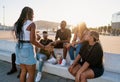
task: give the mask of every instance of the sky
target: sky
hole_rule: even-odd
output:
[[[61,22],[62,20],[66,20],[68,24],[75,25],[81,22],[86,22],[87,26],[90,27],[94,27],[106,25],[111,24],[112,18],[112,14],[116,13],[120,11],[120,0],[0,0],[0,23],[3,24],[3,17],[5,17],[5,25],[10,26],[14,25],[14,24],[18,18],[20,14],[22,9],[26,6],[27,6],[31,7],[34,11],[34,21],[40,20],[44,20],[56,22]],[[5,8],[2,7],[4,6]],[[4,13],[6,14],[3,14]]]

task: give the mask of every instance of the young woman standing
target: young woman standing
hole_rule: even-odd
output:
[[[17,40],[16,49],[16,62],[20,64],[21,69],[20,82],[26,82],[26,74],[28,73],[29,75],[27,79],[27,82],[34,82],[35,72],[36,60],[34,56],[35,55],[34,50],[33,44],[34,45],[41,48],[45,48],[42,44],[38,43],[36,39],[36,27],[34,23],[33,22],[33,18],[34,12],[33,14],[33,9],[32,9],[29,7],[24,7],[22,10],[22,11],[19,18],[18,19],[14,25],[14,28],[16,29],[14,29]]]

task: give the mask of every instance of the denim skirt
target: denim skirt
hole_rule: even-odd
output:
[[[18,44],[17,42],[15,50],[16,56],[16,64],[22,64],[31,65],[36,64],[35,54],[33,45],[30,43],[20,43]]]

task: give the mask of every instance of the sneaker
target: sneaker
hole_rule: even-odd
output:
[[[61,64],[59,65],[63,66],[67,66],[65,65],[67,64],[65,59],[63,59]]]
[[[16,70],[18,69],[14,69],[10,70],[7,74],[8,75],[10,75],[18,71]]]
[[[41,72],[38,72],[36,77],[35,82],[39,82],[41,80],[41,76],[42,76]]]
[[[29,75],[27,72],[26,76],[26,80],[29,76]]]
[[[52,64],[56,64],[57,62],[57,61],[53,56],[52,58],[47,61]]]
[[[72,65],[74,61],[75,60],[71,60],[70,63],[70,65]]]

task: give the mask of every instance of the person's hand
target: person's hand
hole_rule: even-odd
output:
[[[71,73],[74,67],[72,64],[68,69],[69,72]]]
[[[74,47],[75,46],[75,42],[72,42],[71,46]]]
[[[80,80],[82,72],[79,70],[76,75],[75,80],[75,82],[80,82]]]
[[[52,52],[54,48],[53,46],[47,45],[46,47],[45,45],[45,50],[49,51],[47,52]]]
[[[71,45],[70,43],[69,43],[64,46],[68,49],[69,49]]]

